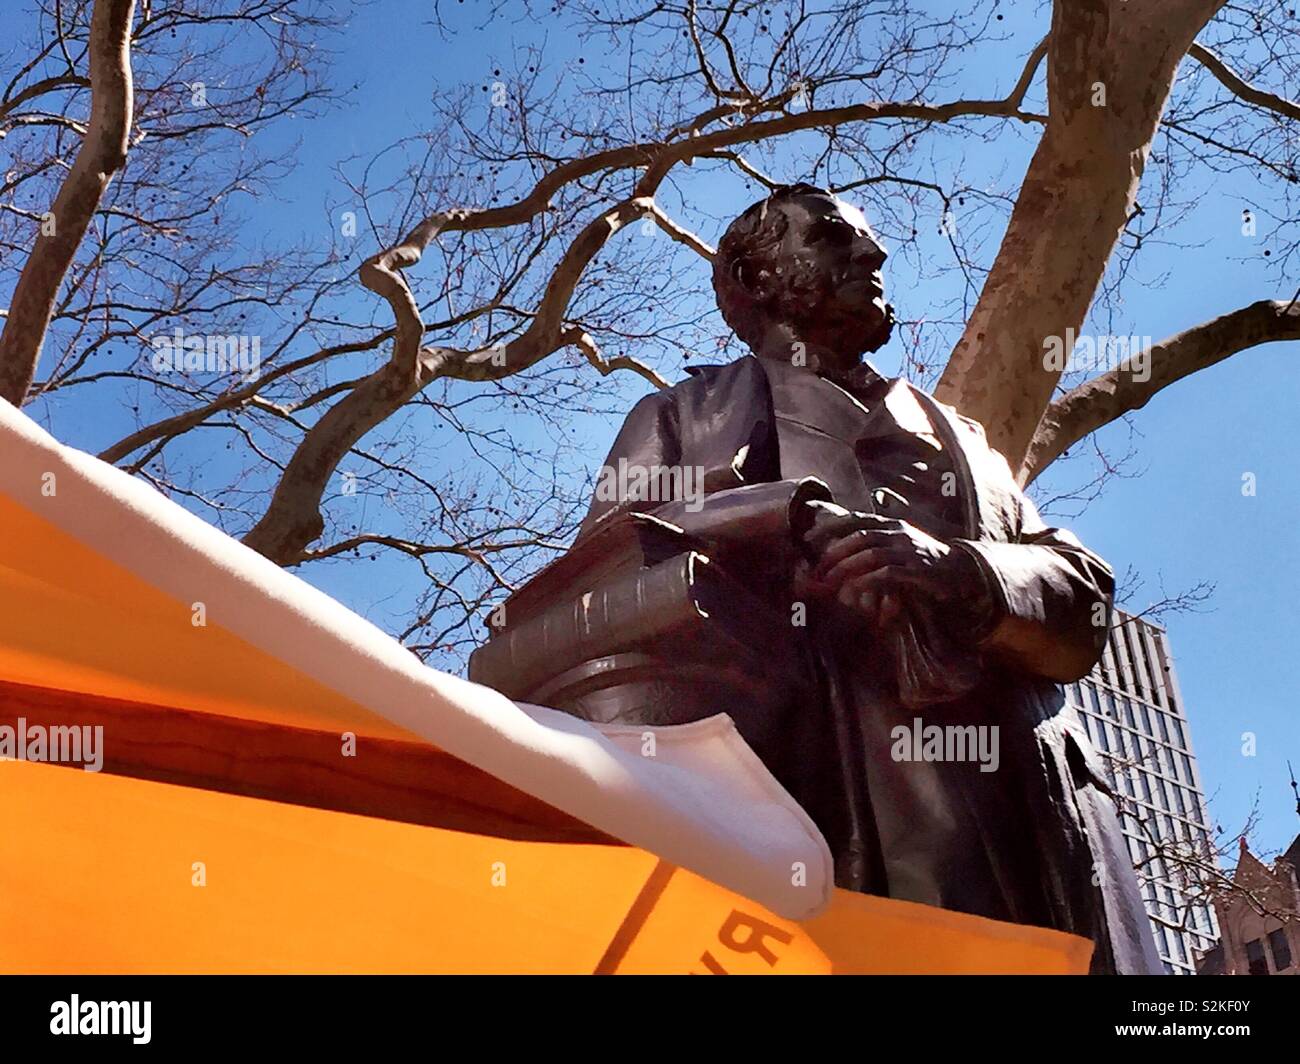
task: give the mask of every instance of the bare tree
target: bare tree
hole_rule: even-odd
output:
[[[648,3],[635,0],[512,0],[477,5],[483,21],[544,17],[568,30],[562,44],[521,46],[491,62],[480,83],[440,89],[431,123],[377,157],[344,161],[320,246],[259,254],[204,226],[251,182],[273,183],[277,166],[232,155],[181,196],[191,214],[167,197],[184,145],[234,136],[255,144],[259,127],[326,100],[320,52],[330,20],[303,0],[144,3],[130,35],[138,103],[125,164],[92,210],[79,258],[65,264],[35,237],[42,195],[69,185],[61,160],[96,143],[90,4],[41,5],[28,63],[0,102],[11,173],[0,193],[6,249],[26,257],[13,295],[0,372],[10,398],[49,411],[74,388],[94,387],[128,405],[130,424],[91,445],[106,459],[157,484],[283,566],[328,565],[394,553],[419,568],[384,620],[416,653],[442,661],[475,642],[481,612],[568,540],[582,503],[581,418],[625,406],[627,388],[665,385],[687,357],[727,352],[732,342],[702,297],[723,201],[782,182],[807,179],[860,197],[914,276],[952,282],[951,297],[904,322],[905,370],[983,424],[1026,484],[1077,445],[1188,374],[1264,342],[1296,338],[1300,315],[1285,276],[1295,254],[1294,17],[1275,5],[1201,0],[1055,0],[1041,40],[1026,43],[995,86],[974,61],[1006,55],[1009,39],[996,3],[974,0],[967,7],[873,0]],[[1280,289],[1153,346],[1147,375],[1122,362],[1090,377],[1044,359],[1045,344],[1116,310],[1142,251],[1164,239],[1187,210],[1188,186],[1241,167],[1257,181]],[[253,333],[266,342],[256,370],[240,375],[159,371],[140,355],[152,335],[178,326],[197,334]],[[203,63],[193,35],[257,30],[266,44],[240,90],[215,94],[209,110],[184,105]],[[954,165],[968,143],[1033,149],[1023,178]],[[30,273],[50,310],[44,357],[16,294]],[[1081,506],[1122,463],[1097,450],[1100,471],[1069,496]],[[170,247],[142,269],[123,241]],[[432,4],[434,31],[453,39],[451,5]],[[230,461],[212,464],[213,441],[223,439]],[[944,256],[922,253],[937,232]]]

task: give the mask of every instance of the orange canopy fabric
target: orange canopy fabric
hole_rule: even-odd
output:
[[[298,726],[329,727],[385,738],[413,738],[412,734],[228,631],[213,617],[196,627],[193,603],[178,601],[0,492],[0,677],[22,683],[189,708],[230,716]]]
[[[0,807],[9,812],[0,845],[0,970],[13,973],[640,973],[755,974],[994,973],[1068,974],[1086,972],[1092,945],[1073,936],[837,890],[828,911],[803,924],[782,919],[758,905],[635,848],[516,842],[46,765],[0,764]]]
[[[0,402],[0,681],[276,726],[437,745],[454,764],[468,765],[632,845],[505,839],[476,827],[475,794],[466,794],[457,830],[228,793],[219,777],[189,787],[36,762],[0,763],[0,972],[548,972],[583,973],[1084,972],[1092,944],[1072,936],[830,889],[824,840],[732,732],[661,729],[662,765],[629,754],[621,739],[549,711],[514,706],[497,694],[424,668],[382,633],[120,473],[64,448]],[[145,713],[108,718],[147,732],[158,722]],[[688,854],[696,873],[672,864],[674,852]],[[708,774],[734,773],[714,792]],[[104,734],[110,750],[126,737]]]
[[[544,707],[516,704],[497,692],[425,666],[376,626],[118,469],[62,445],[7,404],[0,403],[0,499],[0,542],[12,547],[0,553],[0,680],[139,702],[269,726],[310,728],[371,742],[413,740],[611,837],[627,841],[800,920],[827,905],[833,884],[829,850],[814,823],[777,783],[724,717],[653,731],[649,746],[641,728],[601,728]],[[138,749],[153,742],[153,723],[134,713],[125,743]],[[801,868],[799,885],[790,882],[794,866]]]

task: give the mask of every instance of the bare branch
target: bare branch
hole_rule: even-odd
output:
[[[1238,76],[1232,69],[1210,50],[1194,41],[1187,53],[1198,61],[1208,70],[1230,91],[1242,100],[1289,118],[1300,118],[1300,104],[1272,93],[1256,88]]]
[[[637,373],[660,390],[668,388],[669,384],[649,367],[629,356],[604,357],[592,337],[582,330],[573,342],[585,356],[588,362],[604,376],[619,370],[627,370]]]
[[[659,228],[675,241],[687,247],[710,263],[714,259],[715,249],[702,240],[695,234],[683,228],[674,221],[656,204],[652,203],[648,212]]]
[[[1051,404],[1042,419],[1019,475],[1022,483],[1028,484],[1071,445],[1124,414],[1142,408],[1158,392],[1181,379],[1225,359],[1238,352],[1268,342],[1300,339],[1300,302],[1261,300],[1170,337],[1141,354],[1128,358],[1117,367],[1077,387]]]

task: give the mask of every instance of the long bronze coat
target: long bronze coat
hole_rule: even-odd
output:
[[[577,544],[612,510],[628,508],[658,514],[712,543],[728,565],[781,604],[793,594],[788,576],[798,560],[787,502],[813,477],[844,507],[894,515],[975,555],[999,601],[1001,621],[975,653],[975,685],[958,697],[929,704],[901,697],[897,660],[842,632],[812,629],[823,674],[820,703],[839,699],[854,721],[855,766],[865,790],[865,826],[848,823],[827,782],[840,772],[830,705],[801,706],[800,733],[789,740],[798,757],[778,768],[777,776],[818,822],[835,853],[842,883],[901,899],[1080,934],[1096,942],[1093,971],[1155,972],[1160,966],[1105,774],[1080,721],[1057,684],[1084,676],[1100,655],[1113,585],[1111,569],[1067,531],[1046,527],[978,426],[903,381],[885,381],[864,363],[854,380],[836,385],[804,369],[748,356],[728,365],[694,369],[687,381],[643,399],[630,413],[607,459],[607,466],[690,467],[703,473],[705,504],[623,499],[594,501]],[[918,723],[997,726],[1000,746],[998,770],[983,773],[978,762],[896,760],[893,735]]]

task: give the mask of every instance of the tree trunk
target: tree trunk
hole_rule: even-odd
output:
[[[1144,166],[1179,63],[1197,33],[1223,0],[1127,0],[1059,0],[1054,11],[1048,61],[1049,123],[1030,164],[998,254],[975,309],[936,389],[936,396],[984,424],[990,443],[1004,454],[1013,469],[1019,469],[1060,376],[1060,366],[1047,366],[1045,340],[1079,330],[1133,205]]]
[[[36,370],[58,291],[113,174],[124,165],[128,146],[133,104],[130,40],[135,0],[96,0],[91,22],[89,67],[92,97],[90,121],[75,160],[57,196],[47,224],[43,225],[17,284],[0,341],[0,396],[18,407],[24,402]]]

